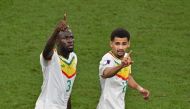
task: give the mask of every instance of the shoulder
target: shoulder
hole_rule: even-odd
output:
[[[111,54],[109,52],[105,54],[102,58],[100,62],[100,66],[101,65],[109,64],[114,62],[114,60]]]
[[[54,49],[51,59],[47,60],[43,57],[43,53],[40,54],[40,60],[46,62],[51,62],[51,61],[56,59],[56,57],[58,57],[57,51],[55,50]]]
[[[71,52],[70,55],[75,57],[76,59],[77,57],[77,56],[75,52]]]
[[[70,55],[71,59],[76,61],[77,62],[78,61],[77,56],[75,52],[71,52]]]
[[[111,59],[112,57],[112,56],[109,52],[105,54],[102,58],[103,59]]]

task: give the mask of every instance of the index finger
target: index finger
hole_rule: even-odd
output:
[[[66,13],[65,11],[63,20],[66,21],[66,15],[67,17]]]
[[[131,55],[132,51],[133,50],[130,50],[127,55],[126,58],[127,58]]]

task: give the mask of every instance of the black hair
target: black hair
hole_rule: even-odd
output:
[[[116,28],[116,29],[112,31],[111,36],[111,41],[113,41],[115,37],[123,38],[127,38],[129,42],[130,38],[130,33],[126,30],[122,28]]]

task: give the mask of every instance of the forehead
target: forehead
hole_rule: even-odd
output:
[[[73,38],[73,36],[72,32],[68,31],[62,32],[63,31],[59,32],[58,36],[61,38],[66,37],[72,36]]]
[[[113,41],[111,42],[128,42],[128,40],[125,36],[124,38],[115,37]]]

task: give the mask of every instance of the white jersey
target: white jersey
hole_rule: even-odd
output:
[[[110,52],[106,53],[108,54],[105,54],[100,62],[99,69],[99,74],[101,89],[101,95],[97,109],[125,109],[125,102],[124,97],[125,99],[125,94],[126,90],[128,77],[131,72],[131,65],[127,67],[123,68],[114,76],[110,78],[102,78],[103,72],[105,69],[105,68],[117,66],[117,65],[121,64],[121,60],[117,58]],[[128,53],[125,53],[125,57],[127,54]]]
[[[75,53],[74,52],[70,53],[68,60],[58,55],[56,51],[55,50],[51,60],[45,60],[42,55],[41,53],[40,58],[40,63],[42,68],[43,76],[43,84],[41,88],[41,93],[36,103],[36,105],[35,109],[66,109],[67,107],[67,103],[71,93],[73,84],[76,76],[77,57]]]

